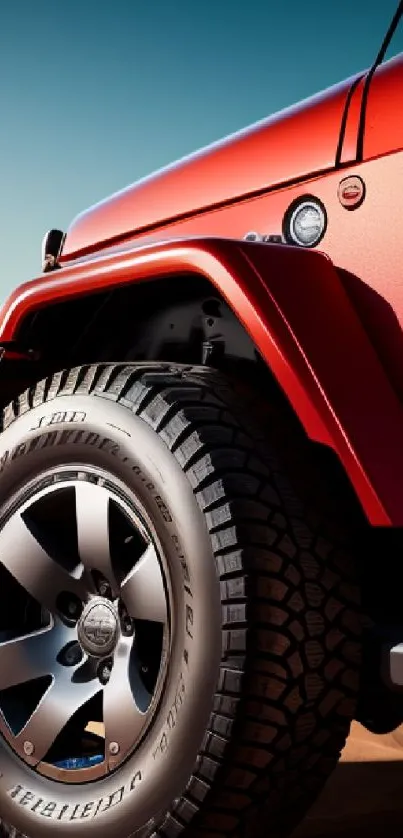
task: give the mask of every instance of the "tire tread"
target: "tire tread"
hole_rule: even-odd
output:
[[[4,410],[4,429],[30,408],[61,395],[89,395],[116,400],[149,424],[161,437],[186,474],[209,529],[221,589],[223,630],[221,668],[208,729],[194,770],[184,792],[155,832],[161,838],[177,838],[184,829],[191,838],[222,838],[230,833],[240,838],[263,834],[265,822],[270,819],[270,838],[287,834],[319,791],[337,761],[347,735],[357,696],[361,629],[359,597],[351,554],[346,550],[344,534],[323,516],[316,519],[314,528],[307,523],[306,507],[281,469],[275,448],[267,442],[282,420],[273,410],[255,420],[256,408],[249,407],[238,387],[208,368],[146,362],[141,364],[91,364],[60,373],[28,390]],[[298,445],[294,462],[300,462],[306,497],[314,497],[306,454]]]

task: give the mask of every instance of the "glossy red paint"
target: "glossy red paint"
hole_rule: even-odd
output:
[[[41,278],[23,286],[9,300],[0,317],[0,341],[13,340],[27,312],[46,304],[49,300],[58,301],[97,290],[107,282],[111,285],[148,280],[169,274],[201,273],[220,291],[246,328],[295,409],[311,438],[336,449],[373,525],[403,524],[403,509],[400,501],[403,488],[403,450],[399,448],[403,423],[403,411],[368,338],[330,261],[322,254],[280,246],[206,239],[181,241],[151,246],[67,267],[47,278]],[[339,340],[339,323],[343,323],[343,341]]]
[[[96,205],[78,217],[69,228],[64,248],[62,262],[99,248],[101,242],[116,242],[136,232],[225,203],[233,202],[252,194],[334,167],[344,108],[354,78],[258,123],[150,176]]]
[[[346,84],[330,90],[328,103],[325,94],[306,103],[310,106],[306,112],[300,104],[292,115],[291,110],[276,116],[257,126],[253,135],[254,142],[273,143],[273,152],[278,144],[289,153],[281,157],[288,170],[282,181],[274,174],[272,186],[262,188],[256,196],[246,186],[238,201],[233,197],[236,193],[230,174],[235,178],[251,176],[252,169],[244,163],[239,168],[237,156],[233,156],[233,143],[241,152],[251,129],[197,154],[132,186],[91,208],[74,220],[68,232],[61,261],[66,264],[83,254],[117,247],[120,243],[146,243],[160,240],[161,236],[194,235],[219,235],[242,238],[250,229],[279,234],[285,209],[294,198],[313,190],[319,197],[323,186],[332,176],[338,151],[341,164],[348,169],[338,179],[356,170],[358,137],[365,76],[359,74]],[[392,94],[403,71],[403,55],[381,65],[371,84],[381,84],[378,100],[368,97],[368,114],[366,122],[366,138],[379,131],[379,123],[388,126],[385,140],[388,152],[393,131],[395,147],[403,148],[403,122],[396,118],[396,104]],[[220,207],[219,199],[201,202],[199,198],[198,176],[203,190],[227,189],[227,198]],[[193,212],[172,211],[173,204],[183,200],[181,189],[182,179]],[[316,154],[316,164],[312,161],[304,176],[295,173],[302,170],[299,154],[301,146],[307,154]],[[261,156],[257,156],[252,164],[256,183],[263,184]],[[324,153],[316,143],[327,123],[329,131]],[[223,170],[217,166],[217,154],[225,153],[227,163]],[[341,89],[345,106],[348,101],[344,128]],[[303,143],[296,144],[297,129],[305,132],[301,135]],[[282,144],[288,130],[290,148]],[[322,240],[320,247],[334,257]],[[171,201],[171,212],[168,205],[164,210],[164,201]],[[382,100],[382,84],[387,92]],[[362,234],[367,238],[365,229],[361,226]],[[325,151],[328,156],[326,167],[324,157]],[[320,115],[318,130],[316,119]],[[379,101],[384,103],[379,111]]]

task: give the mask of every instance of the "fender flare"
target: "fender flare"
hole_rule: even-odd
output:
[[[251,337],[295,411],[310,439],[329,446],[335,451],[353,486],[370,523],[377,526],[403,525],[403,448],[401,444],[403,423],[402,406],[391,385],[342,283],[340,276],[328,257],[321,253],[288,246],[209,238],[163,242],[115,252],[73,263],[21,286],[10,296],[0,312],[0,344],[16,341],[25,316],[39,308],[110,287],[184,274],[203,275],[221,294]]]

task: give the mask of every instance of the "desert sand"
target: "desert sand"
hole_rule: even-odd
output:
[[[333,838],[338,835],[344,838],[403,838],[403,726],[390,734],[378,736],[371,734],[358,724],[354,723],[340,763],[321,796],[304,821],[294,834],[292,838]]]

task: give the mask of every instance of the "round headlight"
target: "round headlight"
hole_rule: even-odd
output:
[[[313,247],[318,243],[324,234],[326,227],[326,218],[324,209],[319,203],[314,200],[304,200],[295,207],[289,216],[287,227],[288,239],[292,242],[305,247]]]

